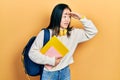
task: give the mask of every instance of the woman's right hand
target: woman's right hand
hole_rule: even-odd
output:
[[[82,15],[79,14],[75,12],[70,12],[71,17],[72,17],[79,20],[82,18]]]
[[[55,66],[57,66],[60,62],[62,58],[63,57],[60,57],[56,58],[55,62]]]

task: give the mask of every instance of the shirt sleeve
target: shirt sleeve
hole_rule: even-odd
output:
[[[38,64],[46,64],[53,65],[54,67],[55,63],[55,57],[50,57],[43,55],[40,51],[41,47],[42,49],[44,36],[44,31],[43,30],[41,31],[40,32],[36,38],[33,44],[32,45],[28,55],[29,55],[29,58],[34,62]]]
[[[82,23],[84,27],[84,29],[77,29],[75,30],[76,34],[76,36],[78,43],[86,41],[94,37],[98,31],[96,27],[91,20],[88,20],[87,18],[83,18],[79,20],[82,22]]]

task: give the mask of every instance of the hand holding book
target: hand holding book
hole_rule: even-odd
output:
[[[47,56],[51,57],[55,57],[56,58],[55,65],[55,66],[52,66],[47,64],[44,66],[48,69],[51,69],[56,66],[60,63],[60,61],[62,58],[63,57],[67,54],[69,50],[67,48],[64,44],[60,41],[59,40],[56,36],[53,36],[47,43],[40,51],[41,51],[41,53],[45,54]]]
[[[48,64],[44,66],[48,69],[50,69],[58,65],[61,59],[62,59],[62,55],[52,46],[47,50],[48,51],[44,54],[50,57],[55,57],[56,61],[55,62],[55,66],[48,65]]]
[[[55,62],[55,66],[57,66],[60,62],[62,58],[63,57],[60,57],[56,58]]]
[[[55,58],[55,66],[50,65],[46,64],[45,67],[48,69],[50,69],[58,65],[60,62],[62,58],[63,57],[59,57]]]

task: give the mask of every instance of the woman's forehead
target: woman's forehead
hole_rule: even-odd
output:
[[[64,15],[68,15],[70,12],[70,10],[66,8],[67,9],[64,9],[63,13]]]

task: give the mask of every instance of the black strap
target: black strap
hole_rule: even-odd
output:
[[[44,37],[43,46],[49,41],[50,37],[50,31],[47,29],[43,29],[44,31]],[[40,74],[40,80],[42,79],[42,77],[43,69]],[[44,68],[44,64],[43,66],[40,66]]]
[[[48,29],[44,29],[44,39],[43,46],[49,41],[50,37],[50,33]]]

